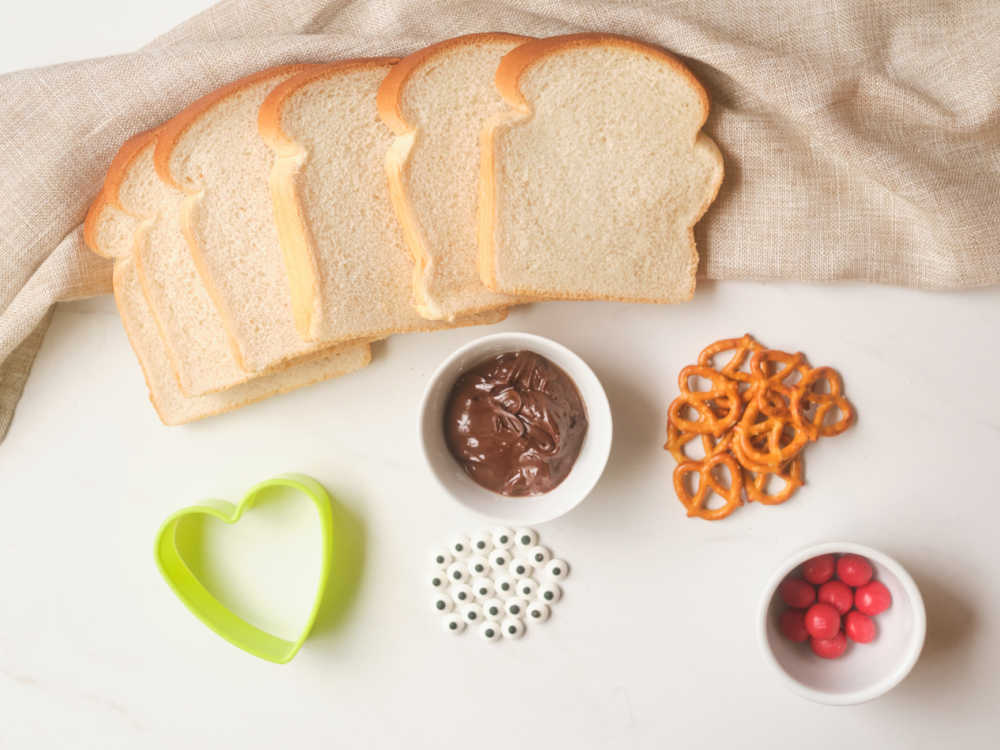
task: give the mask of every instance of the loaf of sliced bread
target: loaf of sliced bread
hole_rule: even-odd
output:
[[[163,181],[185,194],[179,215],[189,251],[231,341],[238,366],[248,372],[261,372],[324,347],[300,339],[293,323],[288,284],[274,220],[268,184],[273,155],[257,133],[257,111],[267,95],[277,84],[313,66],[302,64],[269,69],[231,83],[199,99],[161,128],[154,153],[155,169]]]
[[[340,62],[307,70],[277,85],[260,107],[258,130],[275,155],[270,177],[275,219],[286,262],[296,327],[303,339],[328,345],[363,338],[375,338],[395,333],[435,330],[454,324],[423,319],[414,306],[412,267],[389,198],[384,165],[385,154],[392,139],[391,130],[377,119],[375,97],[379,85],[394,63],[393,59],[371,59]],[[506,314],[502,309],[458,321],[458,325],[496,322]]]
[[[629,39],[599,34],[582,34],[531,41],[517,47],[502,59],[496,72],[496,87],[512,109],[486,124],[482,140],[479,211],[479,269],[483,283],[500,293],[548,298],[613,300],[668,303],[686,300],[693,294],[698,258],[692,229],[717,194],[723,175],[722,157],[714,142],[700,131],[708,113],[708,98],[702,86],[678,60],[662,50]]]
[[[144,293],[132,258],[126,257],[115,262],[113,283],[115,297],[128,338],[139,361],[148,387],[150,399],[160,418],[166,425],[177,425],[233,410],[253,402],[323,380],[353,372],[367,365],[372,355],[368,345],[354,345],[344,350],[317,356],[276,373],[262,376],[224,391],[195,397],[187,397],[180,391]]]
[[[516,304],[520,299],[491,291],[481,282],[477,267],[476,208],[480,153],[479,135],[487,119],[508,109],[493,83],[496,69],[501,57],[530,38],[501,33],[481,33],[454,38],[430,46],[404,58],[390,70],[377,92],[378,113],[395,134],[386,156],[390,196],[407,245],[414,259],[413,285],[417,309],[426,318],[451,320],[476,312]]]

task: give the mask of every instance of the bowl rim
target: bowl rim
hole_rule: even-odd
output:
[[[898,561],[877,549],[857,543],[832,541],[807,546],[786,557],[768,579],[758,605],[757,622],[757,634],[758,644],[765,660],[784,683],[794,692],[814,702],[831,705],[853,705],[869,701],[881,696],[899,684],[910,672],[921,654],[926,636],[926,613],[923,598],[913,578]],[[898,579],[912,606],[914,626],[906,657],[882,679],[866,688],[846,693],[833,693],[809,687],[801,683],[785,670],[774,655],[767,634],[768,616],[772,601],[782,580],[799,565],[812,557],[831,553],[862,555],[885,567]]]
[[[428,378],[422,394],[416,426],[420,446],[426,468],[440,489],[453,501],[465,509],[499,522],[510,523],[540,524],[554,520],[570,512],[582,503],[591,493],[603,475],[610,457],[614,429],[612,412],[604,385],[586,361],[575,352],[560,342],[537,334],[519,331],[504,331],[484,335],[463,344],[443,359]],[[435,467],[423,432],[432,392],[445,373],[455,362],[472,350],[498,341],[510,341],[512,347],[531,350],[533,342],[556,350],[574,365],[574,369],[587,373],[596,385],[597,399],[591,398],[584,402],[588,417],[593,422],[592,416],[599,411],[606,418],[608,427],[606,435],[594,436],[590,430],[585,440],[594,439],[597,450],[593,477],[581,489],[574,501],[562,508],[554,507],[551,513],[534,513],[530,517],[518,518],[490,514],[466,502],[444,483]],[[554,362],[562,369],[576,381],[574,374],[560,362]]]

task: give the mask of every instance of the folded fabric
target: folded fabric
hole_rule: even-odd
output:
[[[225,0],[135,53],[0,75],[0,296],[0,437],[4,436],[55,302],[110,292],[111,265],[85,250],[79,227],[112,156],[125,139],[166,119],[198,96],[255,70],[290,62],[329,61],[353,56],[404,55],[439,39],[480,31],[502,31],[538,37],[586,30],[626,34],[680,54],[709,92],[712,112],[704,130],[723,151],[727,175],[718,199],[696,228],[702,275],[715,279],[859,280],[929,289],[967,288],[1000,282],[1000,61],[990,29],[1000,28],[1000,3],[974,0],[959,4],[914,0],[903,7],[850,0],[823,7],[787,0],[733,12],[727,0],[678,5],[646,0],[611,5],[601,0],[469,0],[371,0],[362,4],[317,0]]]

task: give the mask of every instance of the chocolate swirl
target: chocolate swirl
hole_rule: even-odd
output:
[[[569,473],[580,452],[588,425],[585,407],[574,382],[563,370],[547,359],[528,350],[503,354],[480,363],[464,373],[453,386],[445,408],[444,429],[449,450],[466,472],[484,488],[505,496],[526,496],[543,494],[558,486]]]

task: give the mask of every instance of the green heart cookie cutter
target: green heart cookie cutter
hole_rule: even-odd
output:
[[[159,571],[176,595],[194,615],[212,630],[232,644],[257,657],[279,664],[288,663],[300,649],[312,629],[322,604],[329,576],[332,554],[333,526],[330,495],[316,480],[301,474],[285,474],[259,483],[249,490],[238,506],[222,500],[210,499],[178,511],[166,520],[157,534],[154,552]],[[323,543],[322,560],[315,601],[297,640],[292,642],[260,629],[241,618],[221,603],[200,581],[183,558],[177,544],[177,528],[184,518],[199,515],[213,517],[227,524],[235,524],[247,509],[251,509],[262,492],[274,487],[290,488],[302,493],[312,501],[318,513]]]

